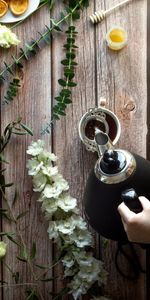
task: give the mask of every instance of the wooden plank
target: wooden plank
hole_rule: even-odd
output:
[[[100,96],[106,97],[108,107],[116,113],[121,123],[122,132],[119,144],[121,148],[127,149],[142,155],[146,156],[146,106],[147,102],[146,87],[146,5],[146,1],[133,1],[125,7],[115,11],[100,24],[98,24],[96,28],[97,60],[97,79],[98,100]],[[146,298],[145,276],[141,275],[138,281],[132,282],[121,277],[116,270],[114,261],[116,249],[116,242],[111,242],[106,251],[103,251],[103,257],[106,262],[109,273],[108,285],[106,287],[106,293],[112,298],[116,300],[136,299],[141,300]],[[128,33],[128,46],[119,52],[114,52],[107,48],[105,40],[106,31],[110,29],[112,25],[119,25],[125,28]],[[114,1],[96,1],[96,10],[107,9],[114,5]],[[145,251],[143,250],[137,249],[142,264],[144,265],[145,261]],[[125,260],[121,258],[120,263],[123,269],[130,271]]]
[[[94,6],[92,1],[86,12],[85,8],[79,22],[76,22],[75,24],[79,33],[76,44],[80,47],[77,51],[77,58],[76,60],[78,63],[75,80],[79,84],[73,89],[73,94],[72,98],[73,102],[66,110],[66,117],[62,117],[60,121],[59,120],[54,128],[53,141],[53,149],[59,158],[58,163],[60,171],[69,183],[71,195],[78,199],[78,204],[82,214],[83,212],[82,202],[84,189],[88,174],[90,170],[93,166],[97,156],[87,151],[79,138],[78,131],[78,126],[81,116],[90,108],[95,106],[95,67],[94,44],[94,31],[89,21],[88,16],[93,12]],[[57,83],[57,79],[60,78],[60,74],[63,74],[62,68],[59,61],[65,56],[62,46],[65,38],[63,34],[61,38],[53,39],[53,72],[54,76],[53,85],[53,95],[57,96],[60,89]],[[63,283],[60,280],[55,282],[55,290],[58,291],[63,287]],[[57,7],[57,10],[54,15],[59,15],[60,8]],[[61,273],[56,269],[56,275]]]
[[[23,237],[26,242],[29,249],[31,249],[32,244],[35,240],[37,246],[38,258],[36,262],[43,265],[50,264],[52,260],[51,253],[51,245],[48,239],[47,229],[48,225],[45,221],[40,208],[40,204],[36,202],[37,195],[33,195],[31,182],[31,178],[27,178],[26,161],[27,160],[26,151],[27,147],[33,138],[29,137],[13,137],[7,149],[6,154],[7,158],[10,162],[10,166],[8,166],[6,175],[8,183],[14,181],[19,191],[20,195],[14,209],[14,213],[16,216],[23,211],[29,210],[29,214],[20,221],[20,230],[25,229],[22,233]],[[40,132],[42,124],[50,117],[51,105],[51,62],[50,47],[46,46],[32,61],[24,64],[24,68],[22,74],[22,87],[18,95],[11,105],[2,106],[1,112],[2,128],[3,128],[11,121],[15,120],[18,116],[22,116],[22,121],[30,126],[34,132],[34,139],[40,138]],[[45,24],[49,25],[49,12],[47,9],[43,8],[15,30],[23,43],[20,44],[24,45],[26,41],[38,36],[38,31],[43,31]],[[20,274],[20,283],[33,282],[33,277],[28,267],[14,258],[19,254],[16,246],[9,242],[8,245],[8,253],[6,259],[6,263],[11,267],[14,272],[18,271]],[[4,290],[4,299],[12,300],[13,299],[25,299],[24,291],[24,287],[19,287],[14,289],[8,288]],[[43,299],[48,299],[48,292],[51,287],[51,284],[42,284],[38,283]],[[7,282],[14,283],[14,279],[12,279],[12,274],[4,267],[4,278]],[[3,220],[3,231],[14,231],[14,226]],[[10,202],[10,204],[15,190],[10,188],[7,195]],[[49,136],[45,136],[45,141],[50,150],[51,145],[51,141]],[[14,51],[9,50],[9,59]]]
[[[71,194],[78,199],[82,214],[84,209],[82,205],[83,194],[88,174],[96,159],[96,155],[86,151],[78,137],[78,124],[81,117],[90,107],[94,107],[102,95],[108,100],[108,107],[118,115],[122,126],[122,134],[119,145],[124,148],[134,151],[144,156],[146,155],[146,67],[146,22],[145,18],[146,12],[146,0],[133,1],[128,7],[118,10],[100,25],[93,26],[89,20],[89,15],[96,9],[109,7],[114,4],[114,0],[100,2],[95,0],[95,4],[91,1],[90,7],[83,12],[81,20],[77,25],[79,33],[77,44],[79,45],[77,74],[76,79],[79,84],[73,93],[73,102],[67,110],[67,116],[61,119],[54,128],[52,142],[54,151],[59,157],[59,167],[62,173],[69,183]],[[43,49],[33,61],[26,64],[22,76],[23,87],[18,96],[10,106],[2,106],[1,115],[3,128],[19,115],[23,116],[23,121],[34,129],[34,139],[39,138],[41,126],[50,116],[50,99],[57,95],[59,90],[57,80],[62,72],[60,61],[64,55],[62,47],[64,35],[58,33],[54,35],[51,55],[49,46]],[[31,180],[26,177],[27,173],[25,169],[26,159],[25,150],[31,138],[13,138],[6,152],[6,156],[11,163],[11,168],[7,168],[7,180],[10,182],[15,180],[20,191],[20,198],[15,207],[15,215],[30,208],[30,213],[20,223],[21,228],[27,227],[23,235],[29,246],[31,241],[35,236],[39,255],[38,263],[46,264],[48,259],[51,263],[51,246],[47,238],[47,226],[40,211],[40,205],[36,203],[36,197],[32,194]],[[120,300],[133,299],[146,300],[145,276],[141,276],[138,281],[132,282],[123,279],[116,271],[114,262],[117,243],[111,242],[106,251],[99,245],[109,273],[109,279],[105,291],[111,299]],[[105,34],[112,24],[120,24],[129,31],[129,45],[119,53],[115,53],[107,49],[104,40]],[[49,13],[41,11],[16,30],[19,34],[23,42],[31,36],[31,27],[33,31],[32,36],[35,37],[35,32],[42,29],[45,23],[49,24]],[[16,262],[17,247],[9,243],[6,260],[7,264],[12,266],[13,271],[19,271],[22,277],[23,282],[32,280],[31,275],[26,266]],[[10,289],[4,290],[4,296],[0,295],[1,300],[24,299],[23,289],[19,287],[14,290]],[[40,289],[45,300],[49,299],[47,291],[51,285],[41,285]],[[64,285],[60,279],[54,283],[54,291],[58,292]],[[137,251],[143,265],[145,261],[145,252],[138,247]],[[11,274],[4,268],[4,279],[13,283]],[[2,226],[4,231],[13,231],[13,227],[5,221]],[[120,261],[125,271],[131,271],[122,257]],[[61,6],[60,1],[54,12],[55,17],[59,16]],[[8,196],[11,201],[15,189],[9,189]],[[51,136],[45,137],[47,146],[51,146]],[[57,268],[54,273],[55,276],[62,274],[62,270]],[[51,63],[53,68],[52,87],[51,92]],[[8,57],[15,52],[14,48],[8,52]],[[2,57],[5,58],[5,53],[1,51]],[[52,62],[49,56],[52,55]],[[54,256],[57,254],[54,249]],[[98,239],[95,238],[96,244]]]

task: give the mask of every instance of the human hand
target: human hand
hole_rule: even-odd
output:
[[[118,206],[118,210],[120,214],[123,224],[125,230],[128,237],[129,241],[133,242],[144,243],[150,243],[150,201],[146,198],[142,196],[138,198],[143,208],[142,212],[141,212],[137,214],[132,211],[126,206],[124,202],[123,202]]]

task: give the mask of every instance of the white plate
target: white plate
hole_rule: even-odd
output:
[[[25,18],[31,14],[31,13],[35,11],[38,6],[39,6],[40,0],[29,0],[29,3],[28,8],[25,13],[19,16],[17,16],[13,15],[9,9],[8,8],[8,12],[4,16],[0,18],[0,23],[13,23],[21,20]]]

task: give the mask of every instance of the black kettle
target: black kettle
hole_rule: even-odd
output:
[[[122,224],[121,218],[117,209],[123,199],[129,208],[134,210],[136,213],[140,212],[142,208],[138,200],[138,196],[143,195],[149,199],[150,199],[150,162],[140,156],[121,149],[116,149],[112,142],[108,131],[95,127],[95,134],[93,140],[94,145],[96,145],[99,158],[89,176],[87,182],[84,195],[84,200],[85,214],[90,225],[100,234],[106,238],[122,242],[126,242],[128,240]],[[111,132],[111,125],[108,121],[108,126]],[[115,122],[116,119],[112,118]],[[80,122],[79,131],[81,126]]]

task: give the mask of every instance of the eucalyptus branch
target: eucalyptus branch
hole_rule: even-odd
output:
[[[13,62],[7,65],[5,62],[5,67],[0,73],[0,80],[3,81],[5,80],[4,75],[7,71],[12,74],[13,74],[13,68],[16,64],[18,67],[18,64],[22,63],[23,58],[24,59],[27,60],[30,58],[31,54],[34,54],[34,56],[37,52],[37,47],[39,50],[39,43],[43,41],[47,42],[47,39],[52,31],[54,30],[58,30],[60,24],[72,16],[81,5],[85,0],[80,0],[73,9],[68,8],[66,9],[68,13],[61,18],[55,23],[56,22],[52,22],[52,26],[50,27],[46,26],[46,31],[42,34],[39,32],[40,37],[30,43],[26,44],[25,49],[21,49],[20,56],[17,58],[13,57]]]
[[[8,288],[12,288],[22,286],[27,286],[31,285],[34,286],[38,286],[38,283],[21,283],[17,284],[8,284],[0,285],[0,288],[6,288],[4,287]]]
[[[37,54],[38,50],[42,48],[41,47],[42,42],[46,43],[50,43],[51,32],[54,30],[59,31],[61,31],[60,25],[65,21],[70,18],[74,19],[78,19],[79,15],[78,10],[87,4],[88,0],[82,0],[78,1],[74,1],[74,5],[71,4],[71,5],[64,10],[68,13],[67,14],[61,13],[61,17],[59,21],[55,21],[51,19],[52,26],[50,27],[46,26],[46,30],[43,34],[39,32],[40,37],[26,44],[24,49],[21,48],[19,57],[12,56],[13,60],[10,64],[5,63],[4,61],[5,67],[0,73],[0,83],[4,82],[5,80],[5,75],[7,72],[14,76],[13,79],[9,85],[8,90],[5,97],[5,101],[6,103],[10,103],[14,98],[17,94],[18,89],[20,86],[20,82],[18,81],[16,85],[16,79],[14,71],[14,69],[15,65],[18,69],[23,68],[22,60],[29,60],[32,56]],[[59,105],[59,115],[63,114],[63,110],[62,110]],[[45,5],[47,2],[47,0],[43,0],[41,5]],[[58,120],[58,114],[57,112],[53,115],[55,115],[55,119],[57,118]],[[62,101],[61,106],[62,108],[66,104]],[[53,1],[51,0],[50,3],[53,4]]]
[[[12,101],[14,97],[16,97],[18,90],[21,86],[20,84],[20,80],[19,77],[14,77],[12,81],[9,84],[8,89],[5,96],[4,97],[4,101],[7,105],[8,104]]]
[[[55,97],[55,98],[57,102],[53,108],[52,120],[48,123],[46,125],[41,134],[50,133],[51,126],[53,122],[53,120],[57,120],[60,119],[60,116],[64,116],[66,115],[65,111],[68,104],[72,103],[71,96],[71,88],[76,86],[78,84],[73,81],[73,79],[75,75],[75,67],[77,66],[77,62],[75,60],[76,56],[75,52],[76,48],[78,48],[75,44],[75,38],[77,33],[75,26],[72,25],[72,18],[70,18],[70,26],[69,26],[67,31],[66,32],[67,36],[67,40],[65,45],[64,46],[64,47],[66,51],[66,57],[65,59],[61,61],[61,63],[64,67],[64,78],[66,79],[59,79],[58,82],[62,89],[57,97]]]

